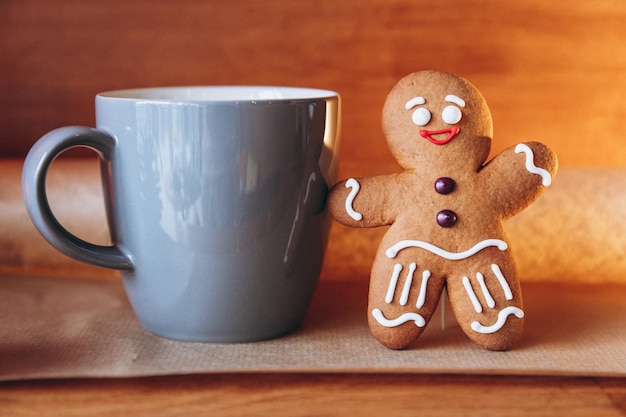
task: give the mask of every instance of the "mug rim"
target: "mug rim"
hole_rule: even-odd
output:
[[[120,100],[169,102],[196,102],[209,103],[246,102],[277,102],[305,100],[324,99],[339,97],[338,93],[332,90],[304,87],[257,85],[193,85],[191,86],[174,86],[121,89],[102,92],[97,94],[97,98]]]

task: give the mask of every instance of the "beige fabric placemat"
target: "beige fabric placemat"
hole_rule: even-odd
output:
[[[420,339],[406,351],[391,351],[377,343],[369,333],[365,318],[367,279],[357,280],[322,279],[305,321],[299,330],[287,336],[269,341],[247,344],[208,344],[179,342],[156,337],[143,330],[135,319],[118,280],[90,280],[0,276],[0,380],[84,377],[122,377],[225,372],[309,372],[440,373],[606,376],[626,376],[626,285],[580,285],[531,283],[524,285],[527,331],[517,348],[508,352],[491,352],[474,345],[464,336],[451,314],[445,314],[445,331],[439,319],[433,319]]]
[[[351,229],[334,224],[322,281],[301,330],[282,338],[254,344],[203,344],[174,342],[145,333],[134,317],[115,272],[84,265],[60,254],[41,238],[28,219],[21,197],[20,180],[22,161],[2,160],[0,180],[0,380],[46,378],[143,376],[171,374],[225,372],[393,372],[626,376],[626,242],[626,169],[562,168],[547,193],[534,204],[507,223],[512,248],[518,264],[524,292],[527,329],[521,343],[512,352],[490,352],[472,344],[461,331],[451,314],[446,315],[445,332],[434,318],[423,335],[409,350],[398,352],[385,349],[370,336],[366,321],[367,278],[375,250],[385,229]],[[55,162],[48,181],[51,204],[64,225],[80,236],[95,243],[107,244],[108,239],[97,166],[94,160],[67,160]]]

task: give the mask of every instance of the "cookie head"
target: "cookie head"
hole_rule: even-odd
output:
[[[484,163],[489,153],[492,134],[492,123],[489,109],[482,95],[474,86],[464,79],[452,74],[434,71],[422,71],[411,74],[399,81],[388,95],[383,111],[383,128],[390,150],[402,167],[416,169],[432,163],[458,164],[475,169]]]

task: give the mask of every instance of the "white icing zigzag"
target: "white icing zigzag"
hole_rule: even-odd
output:
[[[525,144],[518,144],[515,149],[515,153],[525,153],[526,157],[526,168],[528,172],[542,176],[542,185],[548,187],[551,183],[552,179],[550,173],[546,170],[542,168],[537,167],[534,163],[534,154],[531,148]]]
[[[460,260],[465,259],[488,247],[494,246],[503,251],[507,249],[508,247],[507,243],[498,239],[486,239],[476,244],[471,248],[462,252],[451,252],[447,251],[427,242],[416,240],[403,240],[395,244],[386,251],[386,257],[393,258],[402,250],[411,247],[417,247],[428,251],[434,254],[449,260]]]

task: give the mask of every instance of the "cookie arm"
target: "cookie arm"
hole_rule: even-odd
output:
[[[493,190],[491,194],[502,213],[504,219],[508,219],[532,203],[551,185],[558,168],[558,161],[555,153],[544,144],[537,142],[526,142],[508,148],[494,158],[481,172],[488,183],[486,189]]]
[[[332,216],[340,223],[354,227],[377,227],[391,224],[395,216],[389,214],[389,209],[385,203],[389,188],[393,186],[393,180],[387,176],[364,178],[350,178],[334,185],[329,192],[328,201],[328,208]]]

